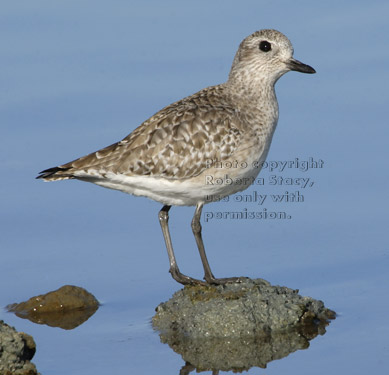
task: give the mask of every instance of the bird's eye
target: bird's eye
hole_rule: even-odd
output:
[[[271,43],[270,43],[267,41],[261,41],[259,45],[259,49],[264,52],[269,52],[271,49]]]

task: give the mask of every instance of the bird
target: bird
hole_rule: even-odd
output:
[[[76,179],[137,196],[147,197],[163,205],[158,215],[169,259],[169,270],[174,280],[184,285],[219,285],[232,282],[241,282],[241,277],[216,278],[210,268],[202,238],[201,215],[204,204],[215,201],[248,188],[259,173],[268,153],[278,119],[279,110],[275,90],[275,84],[281,76],[290,71],[313,74],[317,72],[311,67],[293,58],[293,46],[285,35],[275,29],[262,29],[251,34],[241,42],[233,60],[227,81],[218,85],[207,87],[165,107],[145,121],[121,141],[67,163],[41,171],[36,178],[47,181]],[[171,206],[196,206],[191,225],[204,270],[204,279],[200,280],[183,274],[178,267],[172,244],[168,223]]]

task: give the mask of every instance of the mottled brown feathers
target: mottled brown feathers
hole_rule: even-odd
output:
[[[210,161],[223,161],[230,157],[234,152],[239,144],[243,130],[239,115],[235,110],[229,107],[227,102],[215,101],[214,92],[222,89],[215,87],[210,87],[164,108],[146,121],[121,141],[105,148],[58,167],[43,171],[39,178],[50,180],[72,178],[72,173],[82,170],[86,172],[93,170],[102,173],[111,172],[126,175],[138,175],[160,177],[171,179],[191,178],[198,175],[210,166]]]
[[[50,180],[76,178],[98,183],[104,186],[121,190],[120,184],[126,185],[125,191],[142,190],[139,194],[144,194],[150,187],[140,189],[131,178],[141,176],[172,181],[195,178],[200,175],[215,162],[231,161],[235,158],[245,162],[254,158],[261,160],[266,156],[278,118],[278,106],[274,91],[274,84],[280,76],[290,70],[290,61],[297,63],[292,58],[293,49],[288,39],[277,30],[261,30],[250,35],[241,43],[232,65],[228,81],[223,84],[206,88],[193,95],[178,101],[164,108],[146,121],[121,141],[105,148],[58,167],[43,171],[39,178]],[[257,47],[264,40],[272,47],[267,54]],[[250,175],[260,172],[246,170],[246,174]],[[233,171],[239,174],[243,171]]]

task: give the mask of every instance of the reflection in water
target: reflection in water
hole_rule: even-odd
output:
[[[19,317],[24,319],[28,319],[33,322],[39,324],[45,324],[52,327],[57,327],[68,330],[73,329],[82,324],[92,316],[98,308],[99,304],[96,298],[90,293],[81,287],[66,285],[57,290],[31,298],[27,302],[15,303],[7,306],[8,311],[13,312]]]
[[[301,349],[307,349],[309,346],[309,341],[319,334],[322,335],[326,332],[324,328],[328,325],[328,321],[313,321],[313,320],[303,325],[286,331],[271,332],[260,332],[254,336],[234,338],[199,338],[195,339],[179,334],[173,330],[166,333],[160,333],[161,342],[168,344],[176,353],[180,354],[185,362],[179,373],[181,375],[186,375],[195,370],[197,372],[208,371],[212,371],[213,374],[217,374],[221,371],[230,371],[239,372],[246,371],[253,367],[266,368],[268,362],[288,356],[291,353]]]
[[[152,319],[153,328],[160,332],[161,341],[168,344],[173,350],[181,355],[185,363],[180,372],[181,375],[188,374],[193,371],[213,371],[216,375],[220,370],[239,372],[255,367],[265,368],[268,362],[285,357],[296,350],[308,348],[310,340],[319,334],[323,335],[330,319],[335,319],[335,313],[325,307],[323,302],[299,295],[298,291],[285,287],[272,285],[265,280],[244,278],[241,282],[215,286],[186,286],[177,292],[166,302],[160,304],[156,309],[156,313]]]

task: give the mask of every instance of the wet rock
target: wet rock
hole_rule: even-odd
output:
[[[22,332],[18,332],[12,327],[6,324],[1,319],[0,324],[0,375],[34,375],[38,374],[34,364],[30,362],[34,355],[36,350],[35,342],[31,336]]]
[[[8,311],[13,312],[20,318],[28,319],[35,323],[48,325],[54,327],[58,327],[69,330],[74,328],[85,322],[91,316],[95,313],[99,306],[97,299],[90,293],[81,287],[66,285],[57,290],[31,298],[27,302],[15,303],[7,306]]]
[[[174,294],[170,300],[159,305],[156,310],[156,314],[153,318],[153,326],[160,331],[166,331],[173,328],[185,335],[192,337],[238,337],[257,334],[257,332],[281,330],[293,327],[308,320],[327,320],[335,317],[335,313],[327,309],[322,302],[309,297],[303,297],[298,294],[298,290],[294,290],[286,287],[274,286],[262,279],[245,279],[240,283],[233,283],[217,286],[187,286]]]
[[[286,287],[274,286],[262,279],[245,279],[241,282],[217,286],[187,286],[174,294],[170,300],[159,305],[152,320],[153,327],[160,332],[161,341],[169,344],[171,348],[182,356],[186,364],[181,370],[181,374],[187,374],[194,369],[201,371],[209,370],[236,371],[247,370],[251,367],[265,367],[269,361],[281,358],[297,350],[309,347],[309,340],[324,332],[329,319],[335,319],[335,313],[324,306],[323,302],[299,295],[298,291]]]

